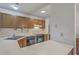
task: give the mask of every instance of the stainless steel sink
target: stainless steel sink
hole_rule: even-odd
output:
[[[16,40],[24,36],[16,36],[14,37],[6,38],[6,40]]]

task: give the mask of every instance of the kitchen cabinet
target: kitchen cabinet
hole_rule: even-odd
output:
[[[29,20],[28,24],[28,28],[34,28],[34,24],[32,20]]]
[[[0,13],[0,29],[2,26],[2,13]]]
[[[29,22],[30,18],[26,17],[17,16],[16,19],[16,24],[17,28],[23,28],[21,27],[28,28],[29,28]]]
[[[44,34],[44,41],[50,40],[49,39],[49,34]]]
[[[45,20],[35,19],[33,20],[34,24],[34,25],[38,25],[42,27],[39,28],[45,28]]]
[[[9,15],[10,14],[0,13],[0,28],[11,28],[15,27],[15,16]]]
[[[1,27],[6,28],[34,28],[35,25],[39,25],[41,29],[42,28],[45,28],[45,20],[36,19],[28,18],[30,17],[17,16],[9,15],[11,14],[0,13],[0,29]]]
[[[27,39],[29,43],[29,45],[32,45],[36,43],[35,38],[35,36],[28,36]]]
[[[35,44],[43,42],[49,40],[48,38],[48,34],[38,34],[35,36],[29,36],[21,38],[18,40],[17,40],[20,47],[21,48]]]
[[[18,16],[16,17],[17,23],[16,22],[17,28],[23,28],[21,27],[28,28],[34,28],[34,25],[40,25],[41,27],[39,28],[45,28],[45,20],[32,19],[28,17],[24,17]]]
[[[20,48],[26,47],[28,44],[27,43],[27,39],[25,38],[20,38],[22,39],[18,40],[18,45],[19,43]]]
[[[3,14],[3,20],[2,18],[3,23],[2,27],[7,28],[11,28],[15,27],[15,16],[14,16],[7,14]]]
[[[79,38],[76,38],[76,52],[79,56]]]

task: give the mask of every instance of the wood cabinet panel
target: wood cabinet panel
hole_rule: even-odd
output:
[[[34,28],[34,24],[32,20],[29,20],[28,24],[28,28]]]
[[[28,26],[30,18],[26,17],[17,16],[16,19],[17,20],[16,24],[17,28],[20,27],[20,28],[25,27],[23,28],[28,28]]]
[[[14,25],[15,20],[15,16],[14,16],[7,14],[3,14],[3,27],[8,28],[12,27],[11,28],[15,27],[15,23]]]
[[[79,56],[79,38],[76,38],[76,52]]]
[[[23,39],[18,40],[18,45],[19,43],[20,48],[26,47],[28,44],[27,43],[27,39],[25,38],[21,38]]]
[[[49,35],[48,34],[44,34],[44,41],[50,40],[49,39]]]
[[[7,28],[23,28],[21,27],[28,28],[34,28],[34,25],[40,25],[41,27],[39,28],[45,28],[45,20],[36,19],[32,19],[28,17],[16,16],[11,15],[3,13],[0,13],[0,27]]]
[[[0,27],[2,27],[2,22],[3,24],[2,19],[2,13],[0,13]]]
[[[45,20],[32,19],[28,18],[29,17],[24,17],[18,16],[17,18],[16,16],[17,23],[16,24],[18,29],[18,27],[23,28],[21,27],[28,28],[34,28],[34,25],[40,25],[41,27],[39,28],[45,28]]]
[[[39,28],[45,28],[45,20],[34,19],[34,21],[33,19],[34,25],[40,25],[41,27]]]

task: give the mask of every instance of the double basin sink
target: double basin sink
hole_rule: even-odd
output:
[[[24,36],[15,36],[11,37],[5,39],[7,40],[16,40],[23,37]]]

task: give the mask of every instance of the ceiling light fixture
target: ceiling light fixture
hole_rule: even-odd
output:
[[[15,10],[18,10],[19,8],[18,4],[13,5],[9,6],[11,7]]]
[[[41,11],[41,13],[46,13],[46,11]]]

